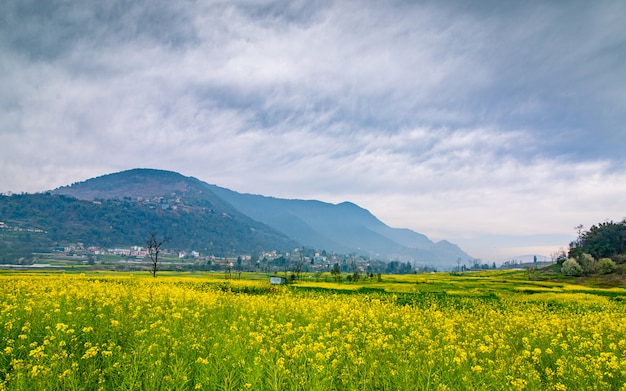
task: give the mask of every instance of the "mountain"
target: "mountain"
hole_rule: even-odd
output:
[[[267,229],[271,229],[288,237],[298,244],[339,253],[354,253],[385,259],[413,260],[426,265],[454,266],[458,258],[466,259],[471,258],[457,246],[446,241],[434,243],[424,235],[408,229],[391,228],[383,223],[368,211],[350,202],[346,202],[336,205],[319,201],[299,200],[290,200],[251,194],[243,194],[214,185],[210,185],[195,178],[168,171],[145,169],[134,169],[92,179],[54,190],[53,194],[62,194],[86,200],[121,198],[141,199],[180,196],[189,203],[205,202],[211,208],[225,213],[251,225],[260,224]]]
[[[187,203],[195,204],[199,203],[244,218],[244,216],[230,205],[213,193],[204,182],[192,177],[186,177],[178,173],[163,170],[149,169],[133,169],[116,173],[109,174],[79,182],[50,191],[53,194],[59,194],[89,201],[107,199],[136,199],[145,200],[155,198],[173,199],[177,197],[184,198]]]
[[[408,229],[391,228],[379,220],[367,210],[349,202],[344,202],[337,205],[318,201],[290,200],[251,194],[243,194],[213,185],[208,185],[212,192],[245,214],[278,230],[285,233],[297,241],[311,247],[338,252],[364,254],[384,259],[413,260],[425,265],[454,266],[458,258],[466,259],[471,258],[457,246],[447,241],[433,242],[424,235]]]
[[[390,260],[414,261],[422,265],[441,267],[454,267],[458,258],[465,259],[471,258],[457,246],[446,241],[435,243],[422,234],[406,229],[390,228],[368,211],[350,202],[335,204],[309,200],[290,200],[251,194],[243,194],[170,171],[147,169],[134,169],[93,178],[56,189],[44,194],[0,197],[0,221],[10,224],[34,227],[46,231],[50,242],[61,241],[63,232],[74,240],[91,245],[105,246],[142,244],[151,231],[172,237],[168,245],[173,248],[198,251],[219,256],[274,250],[285,251],[301,246],[340,253],[352,253]]]
[[[0,253],[11,254],[24,252],[10,246],[23,246],[24,242],[31,241],[38,249],[58,243],[72,243],[81,242],[88,246],[108,247],[136,245],[143,245],[151,232],[172,238],[167,242],[167,248],[179,250],[193,250],[210,255],[223,256],[272,250],[286,251],[291,250],[299,244],[280,232],[241,213],[211,192],[202,181],[171,172],[154,170],[132,170],[95,178],[41,194],[26,194],[0,197],[0,221],[25,233],[0,242]]]
[[[87,201],[59,194],[25,194],[0,197],[0,218],[5,227],[0,238],[0,256],[16,259],[33,252],[45,252],[50,248],[64,244],[83,243],[87,246],[109,248],[136,245],[143,245],[151,232],[157,233],[159,237],[170,237],[166,247],[173,250],[194,250],[202,253],[220,256],[259,252],[264,249],[289,250],[298,244],[275,230],[251,219],[228,214],[221,209],[198,201],[193,204],[184,199],[167,204],[164,198],[153,201],[134,201],[128,198],[97,201]]]

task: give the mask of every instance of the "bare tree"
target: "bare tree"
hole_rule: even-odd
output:
[[[301,280],[301,275],[305,261],[303,254],[300,251],[299,258],[294,264],[294,269],[295,279],[300,280]]]
[[[352,279],[354,282],[358,282],[360,278],[360,269],[355,257],[352,257],[351,262],[351,267],[353,272]]]
[[[225,263],[225,279],[232,279],[232,275],[231,271],[233,266],[233,263],[225,257],[224,259]]]
[[[153,277],[156,277],[156,273],[158,269],[159,255],[161,251],[161,246],[168,241],[169,241],[170,237],[166,237],[159,241],[155,232],[151,232],[148,239],[146,241],[147,251],[152,263],[152,271]]]
[[[331,273],[333,276],[336,282],[340,282],[341,280],[341,271],[339,263],[335,263],[331,271]]]

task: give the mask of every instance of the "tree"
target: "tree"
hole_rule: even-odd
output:
[[[351,263],[352,273],[353,271],[352,277],[352,281],[357,282],[359,281],[360,277],[360,271],[359,267],[355,258],[352,258]]]
[[[387,274],[397,274],[398,272],[398,267],[400,263],[397,261],[391,261],[386,265],[385,272]]]
[[[152,271],[153,277],[155,277],[158,269],[159,255],[161,251],[161,246],[171,239],[169,237],[165,237],[158,241],[156,233],[152,232],[149,237],[146,241],[147,251],[149,256],[151,260]]]
[[[335,263],[331,271],[331,273],[333,276],[336,282],[339,282],[341,279],[341,274],[340,265],[337,263]]]
[[[230,280],[232,277],[231,271],[232,269],[233,263],[231,262],[226,258],[225,259],[225,278]]]
[[[299,254],[299,258],[295,261],[294,265],[294,269],[295,279],[300,280],[301,280],[301,275],[304,265],[306,261],[301,251]]]
[[[575,259],[571,258],[564,262],[561,269],[564,275],[573,276],[579,276],[583,273],[583,269],[578,263]]]
[[[557,263],[557,265],[561,265],[567,260],[567,256],[563,248],[560,249],[552,252],[550,256],[553,263]]]
[[[626,219],[617,223],[610,221],[594,225],[587,231],[583,231],[581,226],[577,227],[578,238],[570,244],[570,257],[576,257],[585,252],[590,254],[597,259],[611,257],[626,253]]]
[[[592,273],[595,267],[595,261],[593,257],[589,254],[585,253],[581,253],[576,259],[577,263],[581,266],[584,274],[587,274]]]
[[[608,274],[613,273],[616,269],[616,265],[614,261],[609,258],[602,258],[598,261],[597,265],[597,269],[598,273],[603,274]]]

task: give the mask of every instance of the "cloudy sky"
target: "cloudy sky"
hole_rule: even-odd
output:
[[[54,0],[3,0],[0,4],[0,192],[38,192],[112,172],[139,167],[167,169],[238,191],[288,198],[317,199],[335,203],[348,200],[365,207],[390,226],[412,228],[435,240],[446,239],[458,244],[471,255],[489,262],[531,253],[548,255],[574,238],[576,226],[626,218],[626,2],[620,1],[286,1]]]

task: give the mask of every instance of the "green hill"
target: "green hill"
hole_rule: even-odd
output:
[[[205,255],[223,256],[245,254],[255,255],[263,251],[289,251],[296,247],[304,246],[339,253],[352,253],[385,260],[399,260],[437,267],[453,267],[458,258],[469,259],[468,255],[455,245],[446,241],[434,243],[424,235],[407,229],[398,229],[387,226],[368,211],[350,202],[332,204],[319,201],[290,200],[247,194],[242,194],[169,171],[149,169],[133,169],[101,176],[56,189],[44,194],[28,194],[0,197],[0,222],[6,223],[0,232],[0,257],[11,258],[28,250],[42,251],[53,246],[82,242],[85,246],[109,247],[143,245],[150,232],[171,237],[167,244],[170,249],[197,251]]]
[[[35,252],[47,252],[52,247],[82,242],[86,246],[94,246],[108,248],[120,246],[143,245],[151,231],[172,239],[166,244],[169,249],[194,250],[206,254],[221,256],[245,253],[257,253],[263,250],[285,250],[294,248],[298,244],[281,234],[257,222],[229,214],[207,201],[196,199],[189,203],[180,198],[169,203],[165,199],[141,200],[125,198],[96,201],[86,201],[66,196],[47,193],[0,196],[0,219],[5,225],[0,231],[0,260],[8,261]]]

